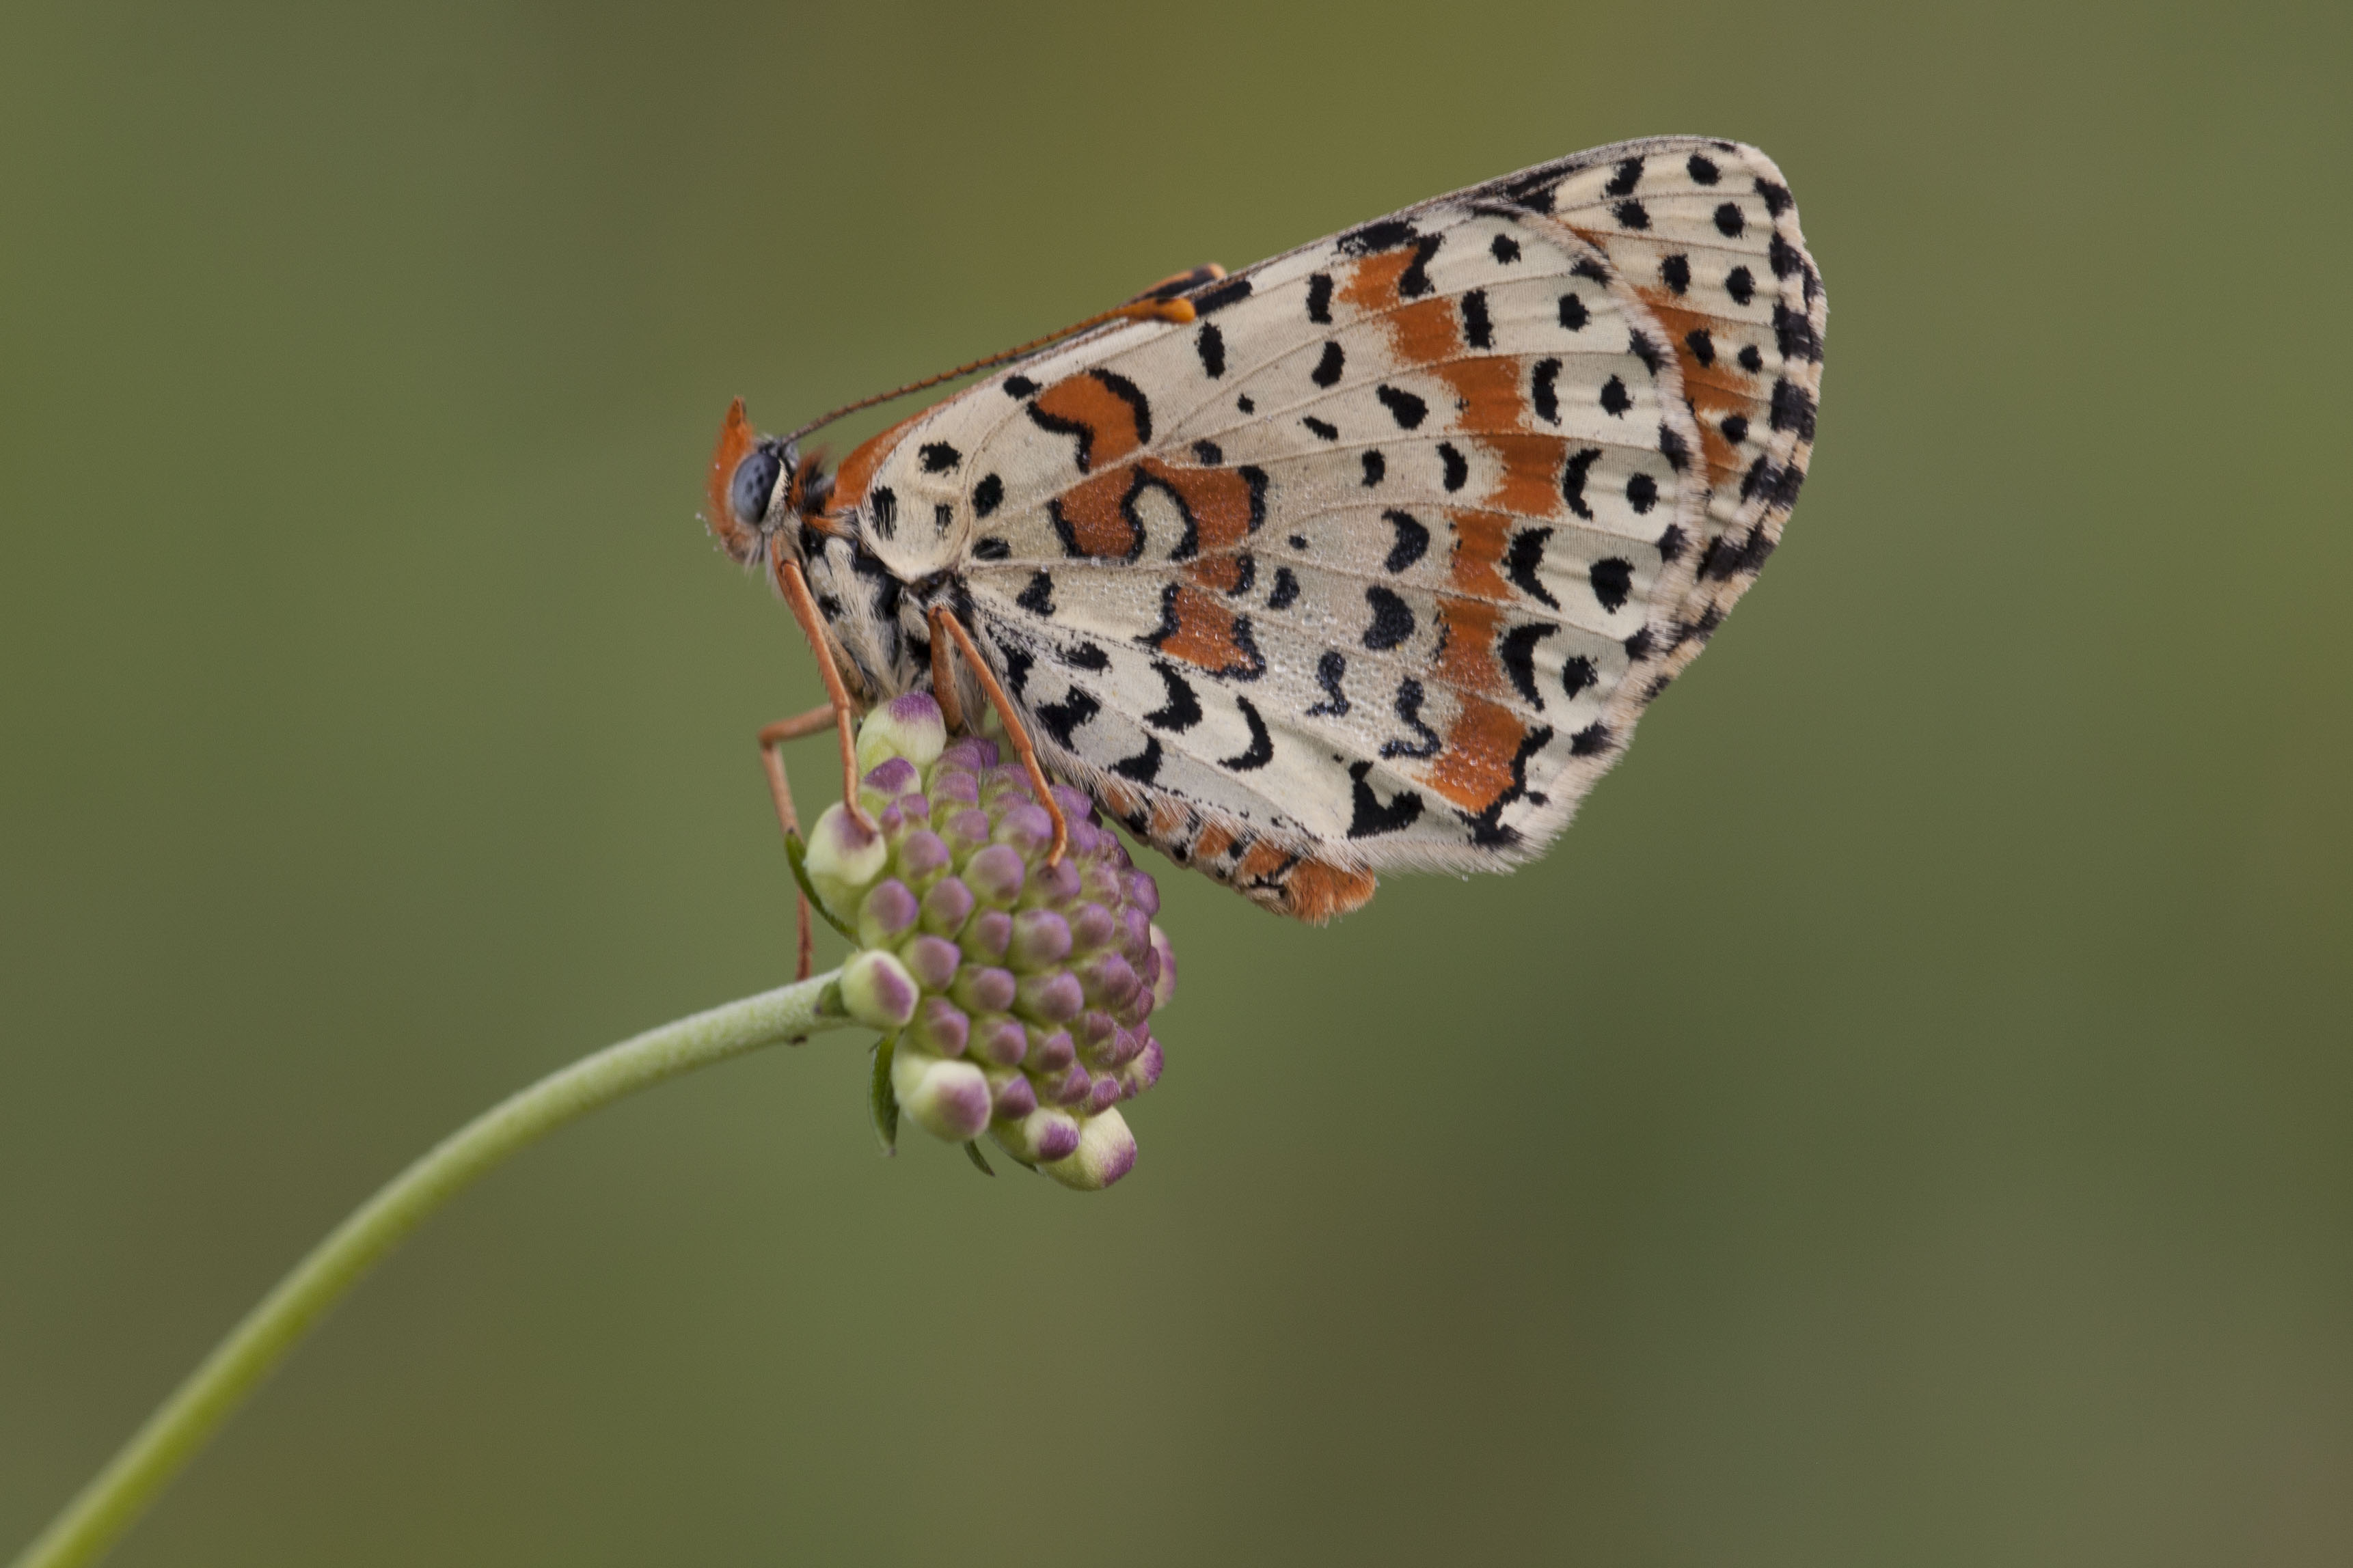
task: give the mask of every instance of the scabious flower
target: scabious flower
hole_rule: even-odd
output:
[[[1070,831],[1066,855],[1049,866],[1052,825],[1018,763],[1003,761],[995,741],[967,737],[949,742],[939,708],[927,693],[899,697],[867,717],[859,735],[860,804],[877,826],[870,833],[841,805],[829,806],[813,826],[803,867],[820,904],[860,944],[840,977],[844,1006],[860,1020],[882,1030],[877,1093],[936,1137],[968,1143],[986,1131],[1013,1157],[1082,1191],[1107,1187],[1133,1167],[1136,1144],[1118,1107],[1158,1080],[1164,1058],[1147,1020],[1173,994],[1176,968],[1165,936],[1154,923],[1158,891],[1078,790],[1054,786]]]

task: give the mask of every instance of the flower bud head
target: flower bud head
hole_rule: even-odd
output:
[[[985,1129],[1018,1158],[1083,1191],[1111,1185],[1134,1163],[1135,1143],[1119,1108],[1158,1080],[1164,1058],[1145,1020],[1173,984],[1174,960],[1153,921],[1159,895],[1082,793],[1057,784],[1050,796],[1067,817],[1066,854],[1050,865],[1054,826],[1023,769],[985,738],[947,738],[935,703],[923,694],[897,700],[869,716],[859,740],[860,800],[877,827],[867,833],[839,805],[819,816],[803,865],[827,910],[855,926],[860,950],[843,969],[841,1003],[859,1020],[897,1036],[881,1092],[918,1125],[944,1139],[965,1142]]]
[[[1157,961],[1157,973],[1151,984],[1155,1007],[1166,1007],[1173,999],[1176,978],[1176,968],[1173,947],[1163,929],[1155,924],[1150,929],[1152,951]]]

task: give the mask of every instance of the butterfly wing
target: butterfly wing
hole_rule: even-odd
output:
[[[1621,750],[1641,708],[1695,651],[1769,551],[1804,468],[1819,363],[1821,294],[1778,177],[1755,153],[1724,143],[1673,140],[1602,150],[1434,201],[1261,264],[1195,291],[1196,322],[1124,324],[1081,339],[968,391],[920,419],[874,470],[908,548],[960,564],[971,621],[1049,763],[1150,841],[1282,912],[1319,921],[1362,903],[1382,868],[1495,869],[1538,854]]]

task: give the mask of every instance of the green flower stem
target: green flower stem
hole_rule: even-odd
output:
[[[327,1237],[233,1331],[57,1519],[15,1561],[14,1568],[65,1568],[92,1562],[108,1548],[263,1378],[363,1276],[430,1214],[526,1144],[597,1108],[681,1074],[775,1044],[853,1022],[841,1010],[835,973],[746,998],[655,1028],[575,1062],[513,1095],[472,1121],[402,1172]]]

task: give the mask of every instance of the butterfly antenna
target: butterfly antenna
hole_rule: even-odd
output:
[[[1156,321],[1185,324],[1196,320],[1196,310],[1189,300],[1166,297],[1164,292],[1180,285],[1187,287],[1225,275],[1222,268],[1211,266],[1173,278],[1132,301],[1004,351],[839,407],[794,431],[785,439],[794,444],[832,422],[862,410],[1032,354],[1071,336],[1111,322]]]

